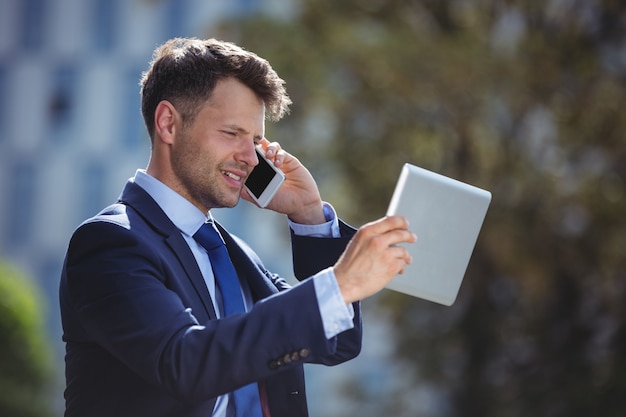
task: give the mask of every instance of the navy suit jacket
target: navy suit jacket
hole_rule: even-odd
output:
[[[256,303],[250,312],[217,320],[206,285],[192,253],[180,232],[155,202],[141,187],[129,180],[118,202],[82,224],[74,233],[70,241],[60,281],[60,303],[66,351],[66,417],[116,416],[211,417],[216,397],[256,380],[265,388],[272,417],[295,417],[307,415],[303,368],[305,362],[335,365],[359,355],[361,344],[360,307],[355,303],[354,328],[328,340],[325,336],[312,280],[305,279],[292,288],[281,278],[267,271],[255,253],[240,239],[223,232],[230,256],[241,279],[248,281]],[[294,267],[298,278],[305,278],[335,263],[355,230],[340,223],[343,237],[332,239],[292,236]]]

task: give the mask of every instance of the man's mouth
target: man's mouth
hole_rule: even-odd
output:
[[[237,181],[241,181],[242,177],[231,172],[223,171],[222,172],[224,175]]]

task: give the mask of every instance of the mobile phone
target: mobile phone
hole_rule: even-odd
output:
[[[245,186],[254,201],[261,207],[266,207],[274,196],[285,179],[285,175],[277,168],[276,168],[272,162],[265,158],[263,151],[258,148],[256,150],[259,162],[254,168],[246,180]]]

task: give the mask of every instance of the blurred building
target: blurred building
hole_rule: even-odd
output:
[[[60,271],[68,241],[74,229],[84,220],[116,200],[126,180],[148,163],[149,142],[140,111],[139,80],[156,46],[174,36],[217,37],[211,30],[221,19],[254,13],[265,13],[288,20],[299,3],[288,0],[0,0],[0,260],[8,260],[36,279],[47,299],[44,309],[58,373],[58,386],[51,399],[60,416],[63,408],[63,348],[57,296]],[[311,415],[352,415],[353,405],[341,389],[359,382],[374,401],[391,389],[396,378],[391,365],[376,366],[389,352],[388,327],[379,318],[369,317],[363,352],[360,359],[335,368],[306,366]],[[286,277],[292,277],[288,230],[284,218],[242,202],[234,210],[216,210],[214,214],[232,232],[244,237],[259,254],[270,269]],[[248,233],[254,223],[254,234]]]
[[[174,36],[212,37],[211,28],[219,19],[259,11],[280,14],[287,10],[281,1],[234,0],[222,1],[188,0],[0,0],[0,259],[12,262],[36,279],[48,301],[45,309],[51,342],[55,348],[55,359],[62,380],[63,350],[57,295],[59,276],[69,237],[80,222],[116,200],[126,180],[148,163],[149,142],[140,113],[139,79],[157,45]],[[284,219],[253,208],[243,201],[235,210],[219,211],[216,215],[230,230],[244,236],[273,270],[287,276],[292,276],[287,227]],[[276,227],[285,229],[285,239],[266,239],[268,233],[276,237]],[[244,230],[254,221],[256,234],[247,237]],[[62,407],[61,393],[54,397]]]

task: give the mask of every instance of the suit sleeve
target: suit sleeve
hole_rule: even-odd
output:
[[[335,264],[356,232],[355,229],[340,220],[339,224],[341,236],[337,238],[322,238],[298,235],[291,232],[294,272],[297,278],[301,281],[317,273],[322,270]]]
[[[292,242],[294,271],[297,278],[303,281],[324,269],[335,264],[356,232],[356,230],[340,220],[339,224],[341,237],[335,238],[322,238],[297,235],[292,232],[291,236]],[[353,358],[360,353],[362,338],[362,325],[360,303],[356,302],[352,304],[354,309],[353,328],[342,333],[329,341],[333,344],[333,354],[324,357],[318,362],[328,365],[335,365]]]

